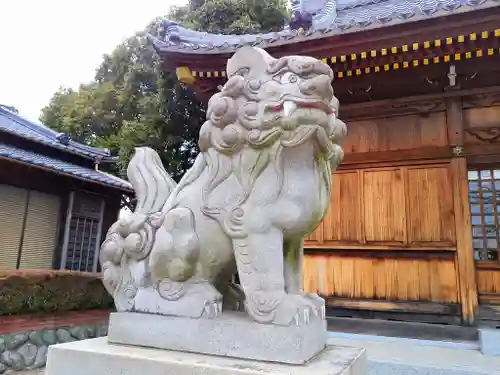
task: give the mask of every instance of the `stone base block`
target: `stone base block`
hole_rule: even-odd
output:
[[[500,356],[500,329],[486,327],[482,328],[479,328],[479,334],[480,348],[483,355],[492,356]]]
[[[126,313],[111,313],[108,334],[108,339],[110,343],[205,354],[247,359],[296,364],[303,364],[326,348],[327,337],[326,320],[313,316],[309,324],[301,326],[279,326],[255,323],[245,313],[227,312],[213,319],[203,319],[124,312]]]
[[[291,365],[221,357],[137,347],[109,344],[106,338],[93,339],[51,346],[48,355],[48,360],[45,375],[180,375],[312,375],[366,375],[366,360],[364,350],[341,347],[328,347],[316,357],[304,365]]]

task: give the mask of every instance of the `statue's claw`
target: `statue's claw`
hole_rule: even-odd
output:
[[[291,295],[293,301],[292,305],[295,305],[295,314],[292,321],[297,325],[295,326],[306,325],[310,324],[313,320],[318,319],[325,320],[325,309],[324,300],[320,297],[316,295],[312,295],[308,293],[303,295]]]
[[[317,318],[318,318],[318,310],[313,308],[304,308],[301,315],[300,311],[296,313],[294,317],[294,321],[296,326],[306,325],[310,324],[311,320],[311,318]],[[311,317],[311,311],[314,317]]]
[[[222,314],[222,304],[221,300],[216,302],[207,302],[205,305],[204,310],[202,316],[211,319],[213,319]]]
[[[305,298],[311,302],[315,306],[312,310],[314,315],[317,316],[319,315],[320,319],[325,319],[326,314],[325,307],[325,302],[323,298],[314,293],[303,293],[301,297]]]
[[[259,321],[265,323],[271,323],[279,325],[294,325],[299,326],[311,324],[314,321],[323,320],[325,315],[324,300],[316,295],[309,295],[305,293],[303,294],[284,294],[279,302],[274,309],[270,308],[264,303],[271,301],[275,302],[277,299],[265,294],[257,296],[261,298],[250,298],[251,304],[248,310],[249,314],[260,319]]]

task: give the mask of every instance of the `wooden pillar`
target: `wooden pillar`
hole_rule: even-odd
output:
[[[453,187],[453,195],[455,218],[457,248],[456,257],[456,264],[458,276],[459,296],[460,297],[462,317],[464,325],[473,325],[475,322],[478,303],[473,243],[472,242],[472,230],[470,214],[468,183],[467,159],[461,155],[461,150],[453,154],[458,155],[451,160],[451,168]],[[462,101],[460,97],[454,97],[446,99],[446,110],[448,137],[449,145],[456,148],[462,148],[464,145],[464,124],[462,108]]]
[[[457,246],[456,259],[462,315],[464,325],[473,325],[475,321],[478,304],[478,300],[474,254],[472,239],[472,232],[469,202],[467,163],[465,157],[457,157],[452,160],[451,165],[453,188],[453,198],[454,204]]]
[[[462,101],[461,97],[452,97],[446,99],[446,110],[447,126],[448,142],[450,146],[464,146],[464,125],[462,107]]]

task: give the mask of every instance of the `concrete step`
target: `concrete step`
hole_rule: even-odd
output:
[[[393,321],[373,319],[345,318],[341,317],[327,317],[329,331],[346,333],[376,335],[386,337],[407,338],[425,340],[447,341],[462,342],[466,343],[478,341],[478,332],[476,327],[467,327],[454,325]]]
[[[330,332],[329,344],[336,345],[366,348],[369,362],[369,375],[500,375],[500,357],[491,357],[483,356],[478,349],[478,342],[468,342],[438,341],[354,334]]]

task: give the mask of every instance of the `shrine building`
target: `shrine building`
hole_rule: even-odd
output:
[[[333,88],[340,102],[340,117],[348,126],[348,135],[344,143],[345,159],[335,173],[331,209],[321,224],[306,241],[303,281],[304,288],[326,297],[329,316],[356,317],[453,324],[469,326],[481,323],[500,324],[500,229],[500,0],[303,0],[293,2],[293,20],[282,31],[253,35],[217,35],[190,30],[172,21],[163,21],[163,35],[152,41],[167,70],[176,71],[179,80],[195,89],[199,97],[206,101],[226,81],[225,62],[242,45],[260,46],[275,57],[296,54],[317,57],[329,64],[334,72]]]

